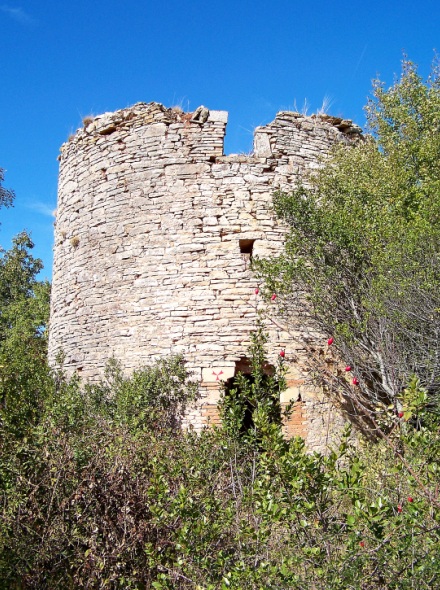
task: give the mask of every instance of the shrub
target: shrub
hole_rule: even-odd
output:
[[[439,210],[440,136],[438,132],[440,101],[440,76],[437,64],[426,82],[418,75],[415,65],[405,59],[401,77],[387,90],[380,81],[374,84],[374,94],[366,108],[369,126],[373,135],[353,148],[339,147],[324,167],[308,179],[308,187],[297,187],[289,194],[276,194],[274,201],[275,212],[288,224],[289,230],[284,253],[278,258],[254,263],[269,284],[269,290],[276,291],[288,325],[295,331],[295,323],[308,324],[311,332],[332,335],[341,362],[352,367],[356,388],[348,384],[343,373],[323,376],[321,383],[331,393],[331,385],[359,403],[355,406],[361,417],[370,414],[374,417],[377,404],[393,405],[396,414],[401,411],[399,397],[414,374],[428,393],[433,408],[438,405],[440,386],[439,344],[440,314],[439,264],[440,224]],[[322,376],[321,367],[313,366],[316,358],[310,353],[310,370]]]
[[[326,455],[307,453],[301,438],[286,441],[281,435],[275,391],[283,379],[260,380],[258,399],[250,396],[249,381],[235,391],[238,408],[254,399],[254,429],[243,436],[233,421],[197,434],[176,428],[186,402],[193,399],[194,389],[179,358],[169,358],[127,379],[114,361],[109,365],[105,382],[84,389],[76,379],[68,381],[58,372],[43,402],[41,418],[22,438],[2,428],[3,444],[0,453],[0,588],[41,589],[69,588],[204,589],[348,588],[379,589],[433,588],[438,584],[440,572],[437,550],[440,539],[438,481],[440,449],[439,424],[421,403],[417,407],[418,419],[395,432],[393,448],[383,442],[352,447],[348,429],[339,447]],[[254,336],[252,365],[256,377],[264,364],[263,334]],[[405,458],[405,464],[396,458],[396,451]]]

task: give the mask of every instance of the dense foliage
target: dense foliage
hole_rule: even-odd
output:
[[[48,281],[37,281],[37,275],[42,268],[41,260],[34,258],[29,251],[34,245],[29,237],[24,231],[14,239],[12,248],[8,251],[0,250],[0,418],[3,423],[23,434],[41,411],[38,392],[40,388],[45,388],[49,375],[47,364],[47,336],[46,329],[48,324],[50,287]],[[23,395],[23,392],[36,391],[35,395]]]
[[[276,293],[289,323],[302,322],[308,317],[311,330],[334,338],[334,346],[342,363],[351,368],[349,381],[343,373],[335,381],[348,397],[356,396],[358,404],[367,415],[389,404],[396,413],[407,410],[401,396],[414,374],[428,394],[430,404],[438,406],[440,380],[440,72],[435,65],[427,82],[423,81],[414,65],[405,60],[401,76],[389,90],[376,81],[373,95],[366,108],[371,135],[352,148],[339,147],[323,168],[290,194],[276,194],[274,206],[277,213],[290,227],[285,252],[280,258],[260,263],[260,270]],[[322,368],[315,365],[315,374],[323,375]]]
[[[8,251],[0,247],[0,425],[13,429],[18,433],[24,434],[39,413],[38,394],[39,388],[44,388],[49,375],[47,364],[47,338],[46,329],[48,324],[50,287],[48,281],[38,281],[37,276],[43,266],[41,260],[33,257],[31,251],[34,245],[30,237],[25,231],[14,238],[12,248]],[[2,168],[0,169],[0,206],[10,207],[15,194],[1,186],[4,177]],[[35,391],[36,395],[23,395],[23,392]]]
[[[38,396],[41,413],[23,439],[3,423],[0,432],[0,589],[115,588],[283,589],[378,589],[433,588],[440,584],[438,482],[440,467],[440,438],[438,425],[396,433],[400,449],[417,478],[412,476],[390,448],[383,444],[357,449],[350,445],[348,431],[340,446],[328,455],[306,453],[302,439],[284,440],[271,400],[276,401],[270,394],[283,380],[273,378],[268,395],[251,395],[253,426],[245,433],[238,427],[250,402],[249,382],[235,390],[237,404],[223,401],[223,427],[196,433],[182,431],[177,424],[185,403],[193,399],[194,391],[180,358],[171,358],[125,379],[113,362],[106,381],[83,389],[77,380],[68,381],[58,372],[44,390],[22,390],[22,396]],[[262,359],[263,343],[255,338],[253,352]],[[262,367],[254,364],[253,377],[265,378]]]

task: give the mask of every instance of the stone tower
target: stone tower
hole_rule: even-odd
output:
[[[312,169],[336,142],[352,143],[361,131],[349,121],[323,116],[306,117],[297,113],[279,112],[273,122],[255,130],[253,155],[223,155],[223,147],[228,113],[200,108],[192,114],[150,103],[135,106],[91,119],[61,148],[49,349],[51,363],[61,348],[66,356],[65,367],[68,373],[78,372],[84,379],[98,379],[109,357],[117,357],[128,371],[171,353],[182,353],[201,386],[201,401],[186,418],[197,428],[216,420],[220,380],[232,378],[238,370],[246,369],[246,356],[250,332],[256,328],[257,309],[263,305],[255,291],[258,285],[250,269],[250,258],[280,252],[285,230],[273,217],[270,207],[272,193],[278,189],[288,190]],[[328,431],[328,404],[303,384],[301,336],[292,342],[292,336],[269,324],[268,358],[274,365],[282,347],[286,349],[286,360],[290,359],[289,388],[282,402],[300,398],[285,432],[304,436],[311,449],[323,446],[323,429]]]

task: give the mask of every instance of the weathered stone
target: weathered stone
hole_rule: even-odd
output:
[[[269,135],[263,132],[256,132],[254,136],[254,153],[255,157],[262,158],[270,158],[272,155],[272,151],[271,149]]]
[[[202,105],[197,108],[193,115],[191,119],[192,122],[196,122],[201,124],[205,123],[208,119],[209,115],[209,111],[207,108]]]
[[[98,117],[63,146],[61,155],[49,346],[49,360],[54,364],[58,350],[64,350],[68,375],[80,369],[82,378],[95,380],[102,376],[106,361],[113,355],[119,358],[127,372],[167,354],[182,353],[199,383],[202,402],[191,409],[185,421],[197,428],[219,419],[215,407],[220,395],[220,378],[213,374],[223,370],[221,378],[230,379],[242,365],[263,303],[255,291],[257,282],[250,269],[250,254],[239,249],[253,240],[253,256],[274,256],[282,250],[286,228],[274,218],[270,205],[273,190],[289,190],[298,181],[307,182],[307,172],[316,168],[335,142],[354,143],[360,140],[356,125],[338,129],[343,120],[324,116],[308,118],[295,113],[280,112],[272,123],[256,130],[254,155],[223,156],[227,112],[199,110],[197,125],[191,124],[191,115],[153,103],[140,105]],[[281,347],[286,350],[286,362],[295,370],[281,403],[295,402],[295,410],[285,427],[286,435],[302,435],[310,448],[322,449],[336,434],[341,417],[330,409],[329,402],[306,384],[304,338],[308,328],[291,335],[267,321],[269,363],[276,365]]]

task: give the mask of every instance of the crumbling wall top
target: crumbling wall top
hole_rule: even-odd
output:
[[[222,126],[221,135],[224,135],[224,129],[227,123],[228,115],[226,111],[209,110],[201,105],[194,113],[186,113],[179,107],[168,108],[159,103],[154,102],[146,103],[140,102],[130,107],[112,112],[107,112],[97,116],[88,116],[83,119],[83,126],[62,145],[60,150],[62,155],[72,146],[77,144],[94,143],[102,136],[107,136],[117,131],[124,133],[137,127],[161,123],[167,126],[178,124],[200,128],[206,123]]]
[[[327,154],[328,142],[335,143],[343,142],[349,144],[357,142],[362,136],[362,129],[351,120],[345,119],[324,114],[319,114],[308,116],[297,112],[279,111],[276,116],[274,121],[265,126],[257,127],[254,134],[254,156],[262,158],[282,157],[296,151],[300,147],[297,134],[292,134],[292,128],[296,128],[302,137],[301,143],[304,147],[306,138],[309,137],[311,142],[323,140],[322,152]]]
[[[159,103],[154,102],[146,103],[140,102],[130,107],[92,117],[84,117],[83,125],[61,148],[62,155],[77,144],[94,143],[102,136],[106,136],[118,131],[123,133],[133,128],[161,123],[168,127],[174,124],[183,124],[187,127],[194,127],[201,132],[207,123],[208,129],[217,126],[217,135],[224,136],[229,114],[225,111],[210,110],[202,105],[192,113],[186,113],[179,107],[168,108]],[[321,136],[334,142],[342,141],[346,143],[357,142],[362,135],[362,129],[351,120],[324,114],[319,114],[308,116],[298,112],[280,111],[269,125],[256,127],[254,134],[253,157],[258,158],[282,157],[290,152],[292,147],[292,127],[296,128],[299,133],[309,135],[312,139]]]

